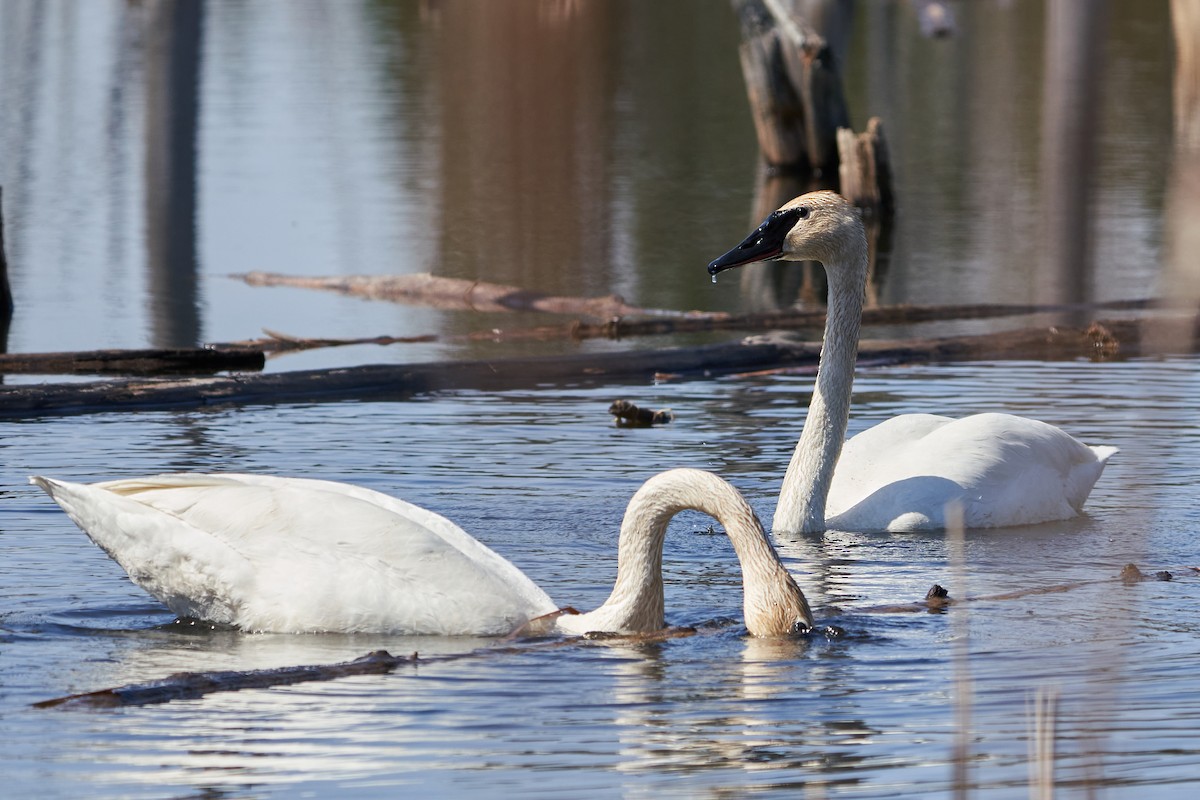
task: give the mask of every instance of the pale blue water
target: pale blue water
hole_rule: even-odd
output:
[[[676,465],[712,468],[736,483],[768,520],[812,378],[781,376],[628,387],[439,394],[402,402],[227,408],[0,420],[0,792],[6,797],[951,797],[955,739],[968,736],[968,797],[1028,798],[1030,702],[1039,689],[1059,694],[1054,764],[1060,797],[1192,798],[1200,787],[1197,594],[1200,460],[1200,364],[1193,356],[1105,363],[995,363],[862,369],[857,382],[851,432],[900,412],[1010,410],[1060,425],[1085,441],[1121,447],[1078,521],[967,536],[962,576],[944,535],[870,536],[837,532],[776,542],[823,622],[846,629],[842,638],[760,643],[743,635],[739,575],[726,540],[699,514],[677,520],[666,550],[668,620],[680,624],[720,623],[702,635],[649,645],[603,643],[482,655],[366,677],[113,711],[37,711],[30,702],[188,671],[338,662],[378,648],[435,656],[491,647],[491,641],[435,638],[245,635],[180,628],[25,479],[34,472],[84,481],[173,470],[239,470],[344,480],[398,495],[446,515],[520,566],[559,602],[593,608],[612,587],[617,525],[627,500],[645,477]],[[430,273],[569,295],[619,294],[641,307],[733,310],[761,305],[732,277],[712,286],[703,267],[757,224],[757,152],[736,53],[738,33],[726,0],[205,2],[192,92],[168,109],[154,90],[167,68],[150,41],[153,0],[3,0],[0,4],[0,186],[16,313],[6,343],[10,352],[196,344],[256,337],[264,327],[302,337],[438,336],[431,344],[321,350],[273,359],[268,369],[669,346],[695,339],[494,344],[462,335],[565,320],[400,306],[302,290],[251,288],[227,276],[256,269],[307,275]],[[899,211],[870,288],[878,303],[1036,302],[1047,268],[1041,256],[1042,2],[957,3],[958,37],[921,39],[909,3],[859,3],[843,66],[855,129],[882,115],[895,171]],[[1189,162],[1172,141],[1173,48],[1167,4],[1110,2],[1092,199],[1093,259],[1081,299],[1130,299],[1167,294],[1191,262],[1169,262],[1168,198],[1186,184]],[[944,614],[876,614],[869,607],[919,600],[934,581],[974,597],[1093,580],[1063,593],[973,603]],[[152,168],[166,113],[195,100],[194,138],[176,142],[174,183]],[[676,422],[653,430],[617,430],[605,410],[618,397],[676,411]],[[978,332],[1029,321],[985,320],[866,331],[872,338]],[[1126,585],[1111,580],[1125,563],[1175,572],[1176,580]]]
[[[615,534],[623,506],[641,479],[679,464],[714,469],[729,477],[767,518],[811,379],[770,377],[627,388],[447,395],[394,404],[361,403],[73,417],[5,423],[0,588],[0,739],[7,785],[22,796],[359,796],[413,792],[457,795],[703,796],[728,792],[788,798],[801,789],[854,797],[949,796],[955,717],[955,648],[969,649],[972,797],[1026,796],[1029,701],[1042,686],[1059,692],[1056,772],[1067,796],[1100,785],[1104,797],[1191,797],[1200,782],[1200,702],[1195,691],[1200,577],[1180,570],[1172,582],[1097,583],[1058,594],[975,603],[946,614],[872,614],[863,608],[919,600],[932,582],[957,587],[945,536],[830,534],[777,542],[822,622],[846,629],[844,638],[771,643],[748,639],[738,623],[699,636],[650,645],[602,644],[485,656],[366,677],[104,712],[34,710],[29,702],[162,676],[181,670],[240,669],[347,660],[377,648],[431,655],[488,646],[481,640],[358,636],[271,636],[183,631],[23,477],[39,472],[82,480],[181,469],[266,471],[351,481],[404,497],[448,516],[519,565],[559,602],[592,608],[606,598],[615,570]],[[1195,359],[1117,363],[970,365],[865,370],[859,375],[852,429],[909,410],[1011,410],[1063,425],[1085,440],[1121,447],[1093,494],[1084,519],[1032,528],[970,533],[965,543],[967,594],[982,595],[1114,577],[1127,561],[1148,570],[1196,565],[1197,391],[1200,385]],[[740,578],[731,550],[699,514],[678,519],[667,544],[668,619],[677,625],[740,618]],[[676,422],[656,429],[620,430],[610,424],[606,404],[619,395],[676,410]]]

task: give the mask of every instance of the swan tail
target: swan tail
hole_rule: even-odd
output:
[[[232,624],[236,622],[238,605],[233,588],[240,581],[253,583],[252,570],[242,557],[231,548],[183,521],[101,487],[32,476],[29,482],[43,489],[67,514],[80,529],[126,571],[132,581],[180,616],[200,618],[219,623]]]
[[[1068,475],[1065,490],[1066,500],[1077,513],[1082,513],[1083,507],[1089,496],[1095,484],[1099,479],[1110,457],[1117,452],[1118,448],[1110,446],[1087,446],[1094,455],[1096,459],[1076,463],[1071,469]]]

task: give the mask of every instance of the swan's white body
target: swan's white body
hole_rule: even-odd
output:
[[[845,441],[826,502],[826,525],[837,530],[912,530],[944,528],[946,504],[956,500],[962,510],[964,525],[971,528],[1014,526],[1071,518],[1079,513],[1113,448],[1091,448],[1047,423],[1008,414],[984,413],[958,419],[926,414],[906,414],[891,418]]]
[[[947,503],[956,503],[963,509],[963,524],[970,528],[1016,526],[1069,518],[1078,514],[1115,447],[1088,447],[1057,428],[1035,420],[1007,414],[987,413],[957,419],[925,414],[907,414],[892,418],[845,441],[868,267],[866,236],[858,213],[845,199],[832,192],[814,192],[794,199],[774,213],[748,239],[710,265],[710,274],[763,259],[816,260],[824,264],[828,276],[829,306],[820,363],[809,413],[783,482],[773,525],[775,533],[819,532],[829,528],[860,531],[899,531],[944,528]]]
[[[38,477],[30,479],[46,491],[90,538],[124,568],[132,580],[177,614],[256,631],[503,635],[558,609],[550,597],[516,567],[444,517],[375,491],[329,481],[236,474],[179,474],[82,485]],[[686,507],[715,515],[726,527],[744,568],[746,623],[755,634],[778,635],[799,624],[812,625],[808,607],[741,495],[721,478],[699,470],[673,470],[651,478],[632,499],[621,532],[617,583],[608,602],[590,614],[558,616],[555,624],[562,632],[643,632],[663,628],[662,547],[669,518]]]

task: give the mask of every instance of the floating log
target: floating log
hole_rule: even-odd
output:
[[[280,286],[327,290],[359,297],[425,305],[436,308],[491,312],[532,311],[554,314],[575,315],[602,319],[617,316],[686,316],[684,312],[640,308],[629,305],[617,295],[594,298],[551,296],[517,287],[469,280],[441,277],[427,273],[387,276],[350,276],[306,277],[264,272],[253,272],[234,276],[253,286]]]
[[[262,350],[231,346],[217,347],[169,349],[117,349],[86,351],[13,354],[0,354],[0,374],[120,374],[124,375],[209,374],[224,371],[260,371],[265,363],[265,354]]]
[[[664,378],[708,378],[751,371],[815,366],[821,342],[744,342],[686,348],[475,361],[362,366],[332,369],[169,379],[134,379],[79,383],[0,386],[0,416],[31,416],[132,408],[138,409],[223,404],[313,402],[368,398],[398,399],[429,392],[459,389],[500,390],[548,384],[579,385],[638,383]],[[1135,320],[1114,320],[1086,328],[1042,327],[977,336],[919,340],[859,342],[860,363],[875,364],[973,360],[1110,358],[1149,354],[1142,346],[1142,323]]]
[[[435,391],[459,389],[503,390],[549,383],[584,384],[648,382],[665,373],[680,377],[710,377],[756,366],[761,368],[816,360],[817,347],[733,343],[690,348],[478,361],[356,366],[345,368],[171,379],[138,379],[0,387],[0,416],[25,416],[133,408],[137,409],[222,404],[330,401],[365,398],[398,399]]]

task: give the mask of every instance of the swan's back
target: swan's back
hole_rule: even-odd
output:
[[[371,490],[323,481],[236,475],[167,475],[89,485],[34,478],[87,534],[128,572],[131,578],[176,613],[255,630],[296,632],[321,630],[448,634],[505,634],[532,617],[554,610],[554,603],[518,569],[443,517]]]
[[[999,527],[1066,519],[1079,513],[1115,447],[1087,447],[1058,428],[1033,419],[998,413],[985,413],[958,419],[926,414],[907,414],[889,419],[847,440],[834,474],[826,511],[830,526],[858,530],[913,530],[945,527],[944,505],[953,499],[962,503],[966,528]]]

